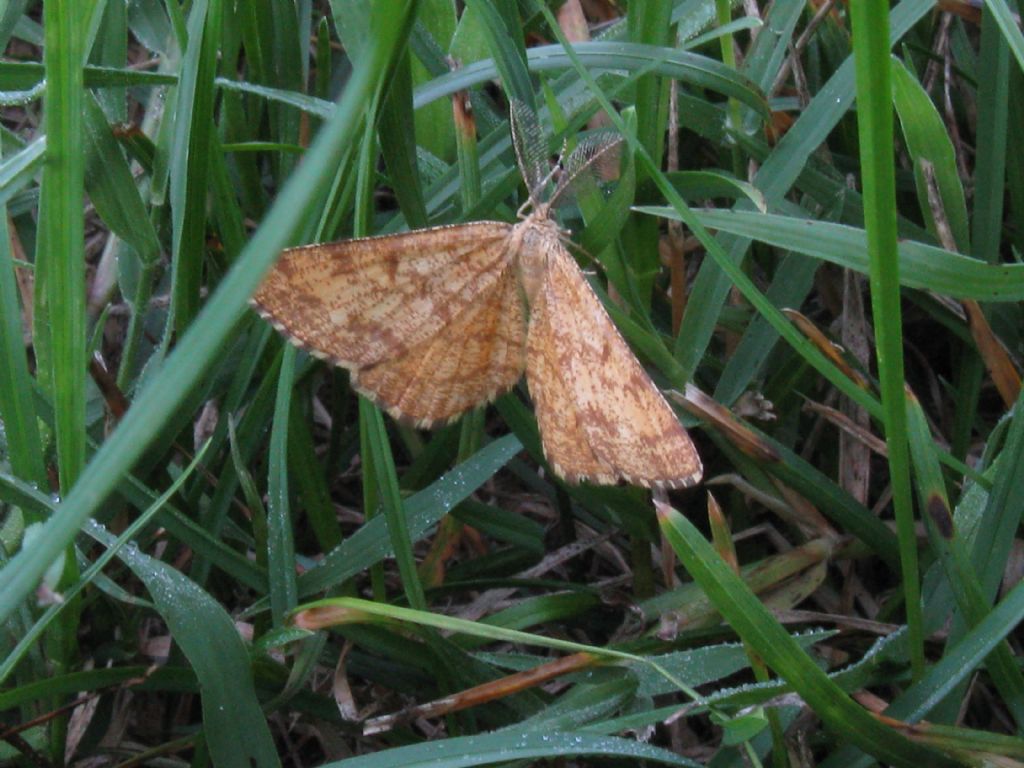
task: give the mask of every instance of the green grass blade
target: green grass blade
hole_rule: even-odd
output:
[[[484,18],[482,26],[487,36],[487,43],[505,89],[511,98],[518,100],[529,107],[531,112],[536,113],[537,107],[534,90],[526,63],[526,53],[521,29],[509,26],[513,20],[508,14],[504,14],[489,0],[468,0],[467,7]]]
[[[738,211],[698,210],[693,213],[706,227],[736,234],[800,253],[867,274],[869,270],[869,260],[866,254],[867,238],[864,230],[845,225],[779,215]],[[1024,264],[990,264],[934,246],[903,239],[898,245],[900,283],[905,287],[934,291],[954,298],[987,301],[1018,302],[1024,300]],[[667,207],[642,207],[643,212],[680,219],[679,213]]]
[[[297,398],[293,400],[287,450],[290,472],[302,503],[302,509],[311,526],[322,551],[327,552],[338,546],[342,539],[341,529],[331,500],[330,491],[320,459],[317,455],[308,419]]]
[[[43,8],[44,34],[43,58],[47,80],[43,118],[47,156],[41,179],[35,261],[35,285],[33,338],[38,378],[54,407],[53,421],[60,492],[67,493],[78,481],[86,461],[86,397],[87,333],[84,236],[84,157],[79,144],[83,128],[84,89],[82,69],[89,4],[55,0]],[[76,632],[81,604],[76,602],[51,625],[46,644],[47,656],[57,674],[63,673],[77,652]],[[68,715],[60,715],[48,726],[49,752],[52,759],[62,759]],[[72,546],[66,548],[61,577],[54,587],[59,590],[69,587],[77,578],[77,564]],[[51,562],[57,559],[59,549],[55,549]],[[55,699],[50,706],[62,703]]]
[[[864,0],[851,6],[856,73],[859,135],[867,243],[870,262],[869,273],[877,359],[893,500],[901,553],[902,578],[912,666],[916,678],[924,672],[924,643],[920,601],[920,587],[911,483],[904,380],[902,315],[900,301],[894,173],[890,41],[888,22],[888,3],[883,0]]]
[[[214,82],[222,20],[222,0],[198,0],[191,8],[188,25],[188,47],[184,56],[178,84],[170,168],[170,200],[173,228],[172,262],[173,266],[173,317],[175,330],[180,335],[190,326],[199,310],[205,240],[206,207],[214,96]]]
[[[287,453],[292,394],[297,349],[286,344],[279,375],[269,453],[267,523],[268,566],[271,607],[274,626],[282,626],[287,615],[297,603],[297,594],[295,570],[295,552],[289,490],[288,457]]]
[[[971,628],[984,620],[990,600],[986,598],[976,571],[969,559],[962,539],[955,527],[932,438],[924,412],[916,398],[908,394],[908,434],[920,504],[932,548],[951,588],[961,615]],[[1018,723],[1024,722],[1024,679],[1008,645],[1000,645],[994,651],[987,664],[995,685],[1000,691],[1009,709]],[[952,632],[953,640],[958,639],[959,632]]]
[[[1006,41],[1000,37],[997,15],[985,13],[982,20],[982,32],[979,62],[981,80],[979,84],[977,97],[978,101],[977,152],[975,168],[975,197],[972,221],[974,256],[989,263],[999,262],[1005,184],[1008,113],[1009,54]],[[1005,5],[996,1],[993,5]]]
[[[78,478],[85,463],[85,400],[86,332],[83,198],[84,188],[84,158],[78,147],[83,130],[84,90],[82,76],[84,25],[86,21],[77,5],[59,0],[46,6],[44,60],[47,76],[47,88],[44,106],[48,161],[44,165],[41,185],[35,279],[35,351],[40,379],[54,404],[56,446],[61,489],[67,492]]]
[[[460,768],[522,760],[528,761],[589,756],[615,758],[634,764],[639,761],[696,768],[699,764],[660,748],[617,737],[597,736],[583,732],[547,732],[526,734],[499,732],[477,736],[457,737],[435,742],[401,747],[327,764],[324,768]]]
[[[10,465],[16,475],[40,488],[47,487],[48,482],[43,459],[42,446],[32,392],[33,381],[30,375],[23,335],[22,313],[11,251],[6,210],[2,210],[0,224],[0,417],[5,433]]]
[[[990,16],[997,25],[1020,68],[1024,71],[1024,36],[1021,32],[1018,18],[1005,0],[984,0],[984,5],[987,12],[982,17]]]
[[[412,77],[410,67],[410,55],[408,51],[395,68],[385,97],[382,102],[378,125],[381,151],[389,173],[391,187],[394,191],[406,220],[411,228],[423,228],[429,224],[417,163],[415,126],[416,122],[412,106]]]
[[[46,150],[46,138],[41,136],[5,159],[0,166],[0,203],[6,204],[13,195],[31,183],[44,159]]]
[[[944,242],[938,235],[937,225],[929,201],[928,186],[922,165],[925,161],[931,165],[946,221],[954,242],[961,253],[970,253],[970,235],[967,209],[963,187],[958,174],[954,149],[942,119],[928,95],[918,81],[899,59],[892,58],[893,99],[913,166],[920,208],[929,231],[937,242]]]
[[[373,475],[367,475],[366,482],[376,482],[378,496],[382,505],[393,552],[395,556],[408,602],[413,608],[425,609],[426,601],[412,550],[408,519],[408,511],[402,501],[394,460],[387,437],[387,433],[380,410],[361,397],[360,408],[363,413],[362,423],[368,430],[367,441],[372,459]]]
[[[1013,409],[1004,447],[998,458],[998,470],[972,546],[971,556],[980,575],[986,600],[991,601],[995,596],[1013,545],[1013,533],[1019,523],[1019,512],[1024,506],[1024,391]]]
[[[160,242],[135,183],[131,169],[110,129],[101,106],[89,92],[84,98],[84,115],[87,158],[87,174],[86,181],[90,198],[98,213],[110,230],[134,248],[143,264],[153,264],[160,256]]]
[[[997,13],[982,13],[978,60],[977,117],[975,148],[973,214],[971,219],[973,240],[971,255],[991,264],[999,263],[1004,214],[1004,198],[1006,181],[1009,115],[1008,108],[1011,67],[1009,46],[1000,29]],[[973,348],[964,345],[956,380],[958,395],[951,443],[954,455],[961,457],[966,456],[971,440],[985,372],[983,362]]]

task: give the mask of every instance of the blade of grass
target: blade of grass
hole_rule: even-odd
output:
[[[205,240],[206,208],[214,94],[214,82],[222,20],[222,0],[197,0],[190,12],[188,24],[188,45],[183,60],[177,89],[170,163],[170,202],[172,214],[172,278],[173,310],[169,316],[179,337],[192,323],[199,310]]]
[[[795,251],[867,274],[870,263],[865,255],[867,239],[864,230],[840,224],[773,214],[761,214],[752,212],[699,209],[692,212],[706,227],[739,234],[782,248]],[[1012,302],[1024,301],[1024,264],[987,264],[976,259],[919,242],[904,240],[897,246],[900,262],[899,279],[904,287],[934,291],[954,298]],[[654,215],[682,218],[673,208],[644,206],[637,209]]]
[[[999,262],[1005,187],[1010,59],[1008,42],[1002,35],[995,13],[985,12],[982,16],[978,58],[977,123],[975,144],[974,195],[971,221],[973,241],[971,255],[992,265]],[[983,362],[976,350],[965,345],[962,350],[956,381],[958,391],[951,442],[952,453],[959,458],[965,457],[969,449],[985,371]]]
[[[33,181],[46,155],[46,136],[41,136],[6,158],[0,166],[0,203],[6,204],[10,198]]]
[[[983,0],[986,11],[982,18],[991,17],[1004,37],[1007,46],[1016,59],[1019,67],[1024,71],[1024,36],[1019,27],[1019,22],[1006,0]]]
[[[454,468],[429,486],[405,501],[405,509],[409,519],[409,533],[416,541],[457,504],[469,496],[523,448],[514,435],[507,435],[486,446],[466,462]],[[374,563],[392,555],[391,541],[383,517],[368,521],[337,548],[327,555],[318,567],[302,575],[299,579],[300,596],[306,597],[327,589],[364,570]]]
[[[655,72],[649,72],[638,79],[632,104],[636,115],[635,138],[659,166],[664,155],[666,128],[668,123],[669,81]],[[633,291],[643,308],[650,307],[655,278],[660,265],[658,246],[659,235],[657,222],[630,214],[621,231],[622,253],[627,255]],[[672,2],[630,4],[627,19],[628,37],[632,43],[668,49],[673,41],[673,26],[671,22]],[[649,174],[642,165],[636,168],[637,182],[643,184]],[[637,543],[634,554],[645,553],[650,549]],[[726,61],[725,69],[736,71]]]
[[[44,116],[47,139],[47,161],[44,165],[40,190],[39,227],[35,265],[35,351],[40,380],[54,402],[56,448],[61,489],[68,491],[79,476],[85,461],[85,380],[86,356],[84,236],[84,158],[79,148],[83,131],[84,89],[82,77],[84,22],[80,7],[62,0],[57,0],[44,8],[44,59],[47,81]]]
[[[864,0],[851,6],[856,77],[859,133],[866,234],[870,261],[869,275],[878,368],[894,508],[900,547],[904,599],[910,646],[910,655],[914,678],[920,678],[925,668],[923,627],[908,444],[902,344],[902,317],[900,300],[894,172],[890,39],[887,0]]]
[[[292,401],[291,419],[289,431],[288,458],[290,471],[302,501],[302,508],[322,551],[327,552],[338,546],[342,539],[341,529],[333,505],[321,461],[317,455],[308,420],[297,398]]]
[[[389,174],[390,186],[394,191],[403,214],[410,228],[424,228],[429,224],[416,157],[417,139],[414,129],[416,123],[412,105],[412,76],[410,66],[410,54],[407,50],[389,82],[386,95],[382,101],[378,124],[378,133],[383,157]]]
[[[660,748],[617,737],[598,736],[581,732],[560,732],[547,730],[540,733],[497,732],[484,735],[450,738],[435,742],[399,747],[373,754],[348,759],[342,762],[328,764],[328,768],[391,768],[398,766],[405,768],[460,768],[524,760],[532,764],[537,760],[581,757],[586,755],[616,757],[634,765],[638,760],[696,768],[700,764]]]
[[[426,601],[412,550],[405,508],[402,502],[395,466],[381,412],[367,401],[361,399],[360,408],[367,411],[363,424],[369,430],[368,443],[373,460],[374,477],[367,477],[366,482],[376,482],[393,548],[406,596],[411,607],[425,609]]]
[[[963,187],[957,171],[955,153],[945,125],[927,93],[915,77],[900,60],[894,57],[892,61],[893,99],[910,156],[913,163],[919,206],[928,229],[937,242],[943,242],[939,236],[934,214],[929,203],[928,190],[922,163],[926,161],[932,165],[947,224],[958,252],[969,253],[971,249],[967,207]]]
[[[8,215],[5,208],[0,211],[0,420],[4,428],[9,461],[14,474],[39,488],[46,488],[48,484],[43,458],[42,446],[32,392],[33,381],[30,375],[22,328],[23,324],[8,227]],[[30,514],[29,521],[36,517]]]
[[[1014,540],[1013,532],[1019,522],[1019,514],[1024,505],[1024,392],[1013,409],[1005,444],[998,458],[998,470],[971,549],[971,557],[981,577],[985,599],[991,603],[997,592]]]
[[[288,461],[288,437],[297,348],[289,344],[285,346],[280,370],[270,443],[268,479],[267,537],[269,582],[272,618],[275,627],[282,626],[288,613],[294,608],[297,602],[295,555],[289,494]]]
[[[57,0],[43,8],[44,36],[43,54],[47,83],[43,106],[47,156],[42,172],[35,262],[34,343],[38,378],[54,407],[54,428],[60,491],[65,494],[77,483],[86,460],[86,385],[87,341],[84,235],[84,156],[79,147],[83,130],[84,86],[83,82],[84,40],[91,5]],[[76,654],[80,601],[75,601],[51,626],[47,634],[46,651],[55,674],[64,674]],[[48,730],[50,758],[62,761],[68,716],[64,714],[51,721]],[[57,591],[69,588],[79,577],[73,546],[67,547]],[[53,700],[55,708],[64,702]]]
[[[159,260],[160,242],[135,183],[131,169],[114,137],[101,106],[88,91],[84,97],[84,135],[87,142],[87,179],[89,196],[98,213],[110,230],[134,248],[144,266]]]
[[[505,89],[509,96],[525,104],[534,114],[538,111],[534,92],[526,62],[527,53],[524,43],[521,29],[510,25],[516,20],[511,17],[511,12],[504,14],[489,0],[467,0],[467,9],[472,9],[484,19],[483,28],[487,36],[487,43]],[[459,90],[469,86],[462,86]]]

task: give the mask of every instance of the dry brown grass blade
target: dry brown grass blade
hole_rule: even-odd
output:
[[[1012,407],[1019,397],[1021,386],[1021,376],[1002,341],[994,333],[978,302],[966,299],[962,304],[967,315],[969,328],[980,355],[1006,407]]]
[[[692,384],[688,384],[685,389],[685,395],[674,390],[669,390],[666,395],[684,407],[687,411],[703,420],[718,430],[733,442],[735,446],[756,460],[766,462],[778,462],[780,458],[772,446],[746,427],[744,423],[726,408]]]
[[[363,731],[364,735],[378,734],[422,717],[437,717],[483,704],[538,686],[554,678],[592,666],[600,662],[599,657],[586,653],[577,653],[541,665],[532,669],[517,673],[420,705],[413,706],[396,713],[367,720]]]
[[[883,458],[887,457],[888,453],[886,444],[883,440],[855,422],[842,412],[823,404],[812,401],[807,401],[804,406],[804,410],[817,414],[831,423]]]
[[[865,316],[862,287],[862,278],[854,271],[847,269],[843,271],[843,310],[840,333],[843,345],[865,370],[869,370],[871,351],[871,333]],[[843,488],[862,504],[867,504],[870,481],[870,454],[864,444],[844,431],[839,435],[839,483]],[[840,410],[863,431],[869,431],[871,420],[867,411],[846,396],[840,396]]]
[[[859,387],[867,391],[871,388],[867,380],[855,369],[848,363],[840,348],[826,337],[817,326],[799,311],[792,309],[784,309],[783,312],[805,336],[811,342],[838,368]]]

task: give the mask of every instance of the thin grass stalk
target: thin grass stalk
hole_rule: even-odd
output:
[[[288,466],[288,439],[291,409],[291,397],[294,384],[297,349],[289,344],[284,347],[278,383],[269,453],[267,521],[267,542],[270,601],[274,626],[283,626],[288,615],[297,603],[296,573],[294,568],[295,553],[290,505]]]
[[[9,462],[16,477],[38,489],[48,488],[48,484],[33,394],[33,383],[29,370],[22,330],[22,316],[9,238],[7,209],[4,205],[0,210],[0,419],[6,435]],[[31,663],[20,668],[21,682],[29,682],[47,672],[41,649],[35,642],[36,634],[30,642],[24,642],[32,626],[32,615],[26,604],[8,625],[20,641],[0,665],[0,685],[7,678],[25,653],[33,651]],[[21,516],[26,524],[39,521],[43,515],[32,507],[21,507]],[[0,562],[6,562],[7,554],[2,552]],[[13,522],[13,509],[6,519]],[[23,717],[30,716],[27,710],[23,710]]]
[[[860,0],[851,4],[857,95],[857,111],[863,184],[866,235],[870,262],[869,272],[880,385],[895,515],[900,548],[902,577],[909,641],[909,652],[914,679],[919,679],[925,668],[919,574],[914,519],[904,381],[895,188],[894,179],[893,128],[889,23],[887,0]]]
[[[86,357],[84,242],[84,158],[81,152],[84,113],[82,55],[83,20],[75,3],[57,0],[44,6],[44,64],[47,80],[44,117],[47,140],[47,161],[43,167],[39,214],[39,237],[36,258],[35,348],[41,380],[53,401],[60,488],[66,493],[80,474],[85,461],[85,381]]]
[[[469,91],[460,91],[454,95],[452,101],[458,166],[460,182],[460,195],[463,211],[471,211],[479,202],[482,192],[476,126]],[[462,419],[457,462],[462,463],[478,450],[482,441],[484,422],[484,408],[475,408]]]
[[[378,481],[379,470],[376,457],[378,452],[373,447],[375,415],[379,417],[376,407],[361,395],[358,399],[358,414],[360,451],[363,473],[363,507],[366,520],[370,520],[380,514],[382,506],[382,483]],[[360,145],[354,195],[353,237],[368,236],[373,210],[372,202],[376,151],[376,139],[374,134],[372,116],[375,110],[370,110],[364,120],[362,141]],[[387,592],[383,562],[376,562],[370,568],[371,591],[375,601],[387,602]],[[393,529],[389,526],[389,533],[393,536]]]
[[[210,162],[209,157],[214,101],[213,85],[221,30],[222,0],[198,0],[190,11],[188,26],[189,41],[180,72],[174,121],[169,186],[173,228],[172,239],[172,312],[168,317],[175,333],[181,335],[190,325],[199,311],[205,247],[206,207]]]
[[[359,66],[355,68],[338,105],[308,153],[307,160],[289,180],[264,222],[193,324],[168,358],[163,370],[139,396],[119,426],[93,458],[54,515],[46,523],[38,545],[31,552],[21,551],[0,572],[0,623],[7,620],[63,548],[74,538],[80,527],[117,486],[216,359],[248,306],[248,299],[283,247],[287,245],[303,220],[303,214],[321,193],[321,186],[338,165],[360,125],[366,101],[375,88],[408,29],[395,18],[403,12],[407,17],[416,4],[408,1],[400,10],[389,4],[387,24],[378,17]]]
[[[85,159],[80,145],[84,126],[83,40],[88,19],[79,3],[55,0],[43,8],[44,58],[47,86],[44,102],[44,123],[47,139],[47,160],[43,167],[40,193],[35,296],[35,348],[40,379],[53,404],[60,492],[65,493],[78,481],[86,459],[86,435],[85,378],[87,350],[84,238],[84,181]],[[76,601],[52,624],[45,642],[54,675],[64,674],[77,652],[77,629],[80,603]],[[48,729],[51,760],[62,762],[68,715],[55,718]],[[63,572],[55,587],[59,592],[78,581],[78,567],[70,538],[62,543],[65,555]],[[63,703],[56,698],[51,703],[56,707]],[[55,548],[51,562],[61,549]]]
[[[732,34],[726,34],[721,36],[719,41],[723,63],[731,69],[737,70],[736,61],[735,43]],[[721,27],[730,23],[732,19],[732,9],[731,0],[715,0],[716,16],[717,24]],[[728,101],[728,118],[733,130],[738,131],[742,130],[742,114],[739,102],[731,96]],[[731,151],[732,169],[737,178],[742,178],[742,160],[739,147],[734,144]]]
[[[358,401],[359,452],[362,470],[362,500],[365,520],[369,522],[379,515],[381,506],[379,485],[376,481],[377,472],[370,438],[372,427],[373,404],[361,396]],[[375,602],[387,602],[387,591],[383,563],[379,561],[369,566],[370,592]]]
[[[636,113],[636,138],[659,165],[664,155],[666,130],[668,122],[669,81],[654,71],[637,78],[634,102]],[[660,261],[658,250],[659,237],[658,222],[633,214],[627,221],[621,233],[623,253],[627,254],[642,306],[649,309],[654,286],[653,275],[657,273]],[[662,0],[655,0],[651,2],[630,3],[627,21],[629,38],[632,42],[666,47],[672,46],[674,35],[671,19],[673,3]],[[638,168],[637,184],[642,183],[646,175],[642,168]]]
[[[11,251],[6,206],[0,209],[0,417],[6,436],[9,461],[14,474],[41,489],[48,485],[35,407],[32,395],[32,384],[22,331],[22,316]],[[25,509],[26,520],[30,522],[37,516]]]

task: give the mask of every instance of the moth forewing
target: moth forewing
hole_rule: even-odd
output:
[[[532,315],[529,339],[528,382],[531,389],[558,392],[558,413],[538,406],[538,421],[562,429],[577,436],[565,444],[544,440],[553,465],[595,482],[608,483],[618,479],[649,487],[684,487],[698,482],[703,471],[695,447],[677,417],[630,350],[569,253],[556,241],[550,250],[546,278],[535,305],[541,308],[539,315]],[[558,384],[543,377],[552,370],[563,379],[565,392],[560,392]],[[533,365],[534,356],[558,361],[557,367]],[[545,324],[543,328],[533,329],[534,322]],[[543,344],[553,347],[540,354]]]
[[[394,359],[432,338],[498,281],[502,273],[511,266],[512,255],[506,247],[513,225],[501,222],[480,222],[440,227],[397,234],[286,249],[252,297],[254,308],[295,344],[341,367],[361,369]]]

